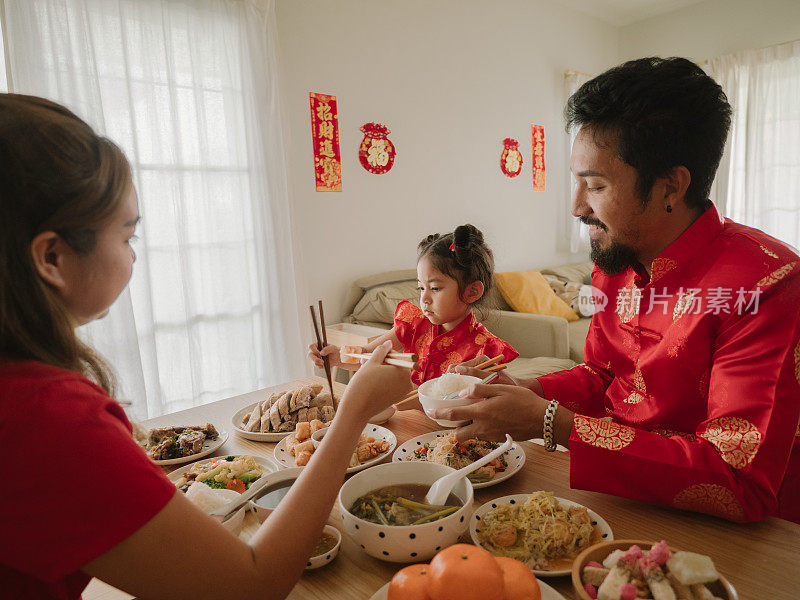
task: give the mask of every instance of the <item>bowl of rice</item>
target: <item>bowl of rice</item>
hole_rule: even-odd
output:
[[[480,383],[481,378],[453,373],[446,373],[438,378],[424,382],[418,389],[419,399],[427,416],[443,427],[458,427],[469,422],[467,421],[454,421],[433,418],[432,414],[435,409],[442,408],[450,408],[464,406],[474,403],[473,399],[458,397],[452,400],[443,400],[446,395],[465,389],[470,385]]]

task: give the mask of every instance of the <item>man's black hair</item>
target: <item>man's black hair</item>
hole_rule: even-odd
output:
[[[697,65],[687,59],[650,57],[630,61],[610,69],[582,85],[568,100],[565,110],[567,129],[577,126],[590,125],[597,144],[615,143],[617,157],[637,170],[637,192],[646,204],[656,178],[665,175],[675,166],[685,166],[691,174],[691,182],[686,194],[687,205],[700,209],[704,207],[721,158],[731,119],[731,107],[721,87]]]

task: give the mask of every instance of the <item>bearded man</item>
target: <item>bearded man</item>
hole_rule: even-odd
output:
[[[548,450],[560,444],[570,447],[571,486],[717,515],[735,521],[751,521],[774,515],[800,523],[800,259],[792,248],[758,230],[722,218],[708,196],[729,129],[731,108],[721,87],[692,62],[681,58],[646,58],[622,64],[585,83],[569,100],[565,111],[568,127],[579,127],[572,151],[570,168],[578,184],[572,200],[572,214],[591,227],[592,285],[608,296],[607,309],[593,316],[580,366],[528,381],[502,376],[497,384],[472,386],[465,393],[479,401],[467,407],[437,410],[436,418],[473,421],[456,432],[459,438],[502,439],[507,432],[517,439],[544,437]],[[456,368],[457,372],[475,374],[473,360]]]

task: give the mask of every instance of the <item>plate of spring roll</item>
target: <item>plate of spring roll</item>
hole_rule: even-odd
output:
[[[387,457],[395,447],[397,443],[396,435],[388,429],[375,424],[368,424],[362,432],[346,472],[353,473],[362,470],[379,463]],[[276,445],[273,452],[274,460],[281,466],[286,468],[306,465],[311,459],[315,450],[315,443],[310,437],[322,429],[326,429],[328,425],[318,422],[307,424],[299,423],[295,432],[282,440]]]
[[[232,416],[232,426],[237,434],[247,439],[265,442],[278,442],[294,432],[298,423],[309,423],[315,419],[327,424],[333,419],[338,398],[332,398],[329,392],[323,392],[323,385],[313,384],[269,394],[262,400],[239,410]]]
[[[490,442],[474,439],[463,442],[457,442],[453,430],[442,430],[421,435],[407,441],[398,447],[392,458],[393,462],[408,461],[423,461],[434,462],[458,469],[481,458],[498,447],[500,443]],[[511,477],[523,467],[526,459],[524,451],[518,444],[514,443],[510,450],[497,459],[468,476],[475,490],[497,484]]]

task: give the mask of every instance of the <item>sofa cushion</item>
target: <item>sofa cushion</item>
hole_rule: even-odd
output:
[[[564,318],[569,321],[578,320],[578,316],[562,299],[557,296],[539,271],[519,271],[499,273],[495,274],[495,280],[503,296],[513,310],[524,313],[556,316]]]
[[[591,321],[591,318],[582,318],[576,321],[568,323],[568,338],[570,358],[577,362],[583,362],[583,354],[585,342]]]
[[[574,367],[576,363],[569,359],[563,359],[548,357],[526,358],[519,357],[508,364],[507,373],[514,377],[527,379],[534,378],[550,373],[567,369]]]
[[[570,282],[576,282],[582,285],[591,283],[591,273],[595,263],[588,261],[568,264],[540,270],[543,275],[555,276],[560,279],[565,283]]]
[[[395,311],[398,303],[404,300],[412,301],[415,305],[419,305],[419,294],[416,280],[407,280],[383,284],[365,290],[364,294],[353,309],[352,318],[358,322],[367,322],[392,324]]]

